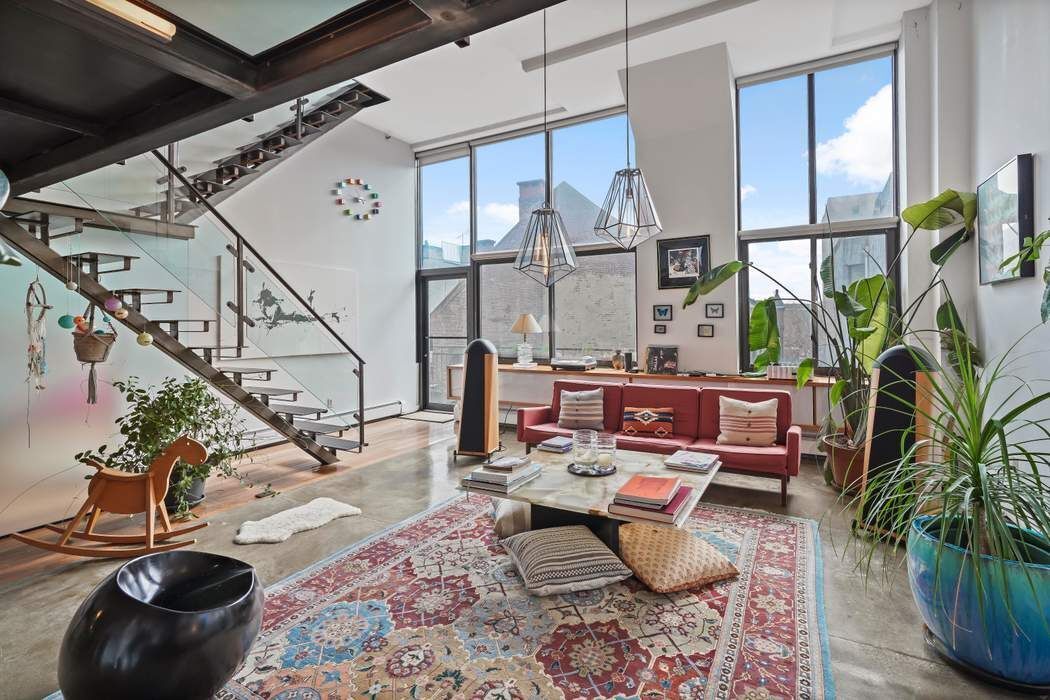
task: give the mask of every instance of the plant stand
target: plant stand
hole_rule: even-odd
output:
[[[1020,693],[1042,696],[1050,695],[1050,685],[1031,685],[1010,680],[990,673],[957,658],[950,651],[931,631],[927,626],[923,625],[924,639],[928,647],[932,649],[951,666],[988,684]]]

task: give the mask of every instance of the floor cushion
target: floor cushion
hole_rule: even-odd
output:
[[[716,441],[721,444],[764,447],[772,445],[776,442],[778,401],[773,399],[752,403],[724,396],[719,398],[719,426],[720,432]]]
[[[638,579],[654,592],[665,593],[697,588],[708,584],[737,576],[739,570],[711,544],[686,530],[676,528],[655,526],[642,523],[629,523],[622,526],[619,531],[620,550],[624,561]]]
[[[500,539],[531,530],[531,508],[530,504],[492,497],[491,501],[494,509],[495,533]]]
[[[558,427],[575,430],[580,429],[603,430],[604,426],[603,397],[603,390],[599,388],[594,390],[582,391],[572,391],[562,390],[560,396],[558,420]]]
[[[628,578],[632,573],[602,541],[582,524],[548,528],[521,533],[502,540],[501,544],[508,552],[521,576],[527,591],[532,595],[545,596],[597,589]]]

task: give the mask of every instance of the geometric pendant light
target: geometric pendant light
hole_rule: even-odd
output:
[[[551,185],[549,176],[545,181],[545,198],[542,206],[532,211],[514,264],[515,268],[548,288],[577,268],[576,258],[561,215],[551,204]],[[548,132],[546,114],[547,110],[546,27],[546,9],[543,13],[543,93],[544,133]]]
[[[627,13],[628,0],[625,0],[625,86],[627,161],[626,167],[616,172],[594,227],[595,234],[616,244],[627,250],[633,249],[639,244],[660,232],[662,227],[641,169],[631,167],[630,138],[630,127],[629,76],[630,66],[628,50],[629,44],[628,32],[629,24]]]

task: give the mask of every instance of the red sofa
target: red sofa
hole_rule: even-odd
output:
[[[791,477],[798,475],[801,455],[801,428],[791,425],[791,396],[789,392],[777,390],[713,388],[569,381],[554,381],[551,406],[520,408],[517,417],[517,438],[525,444],[527,451],[544,440],[555,435],[571,436],[572,430],[558,427],[561,391],[603,390],[604,410],[604,432],[616,434],[618,446],[624,449],[665,454],[686,449],[718,454],[722,461],[721,470],[779,479],[781,483],[781,502],[786,505],[787,486]],[[762,401],[773,398],[778,401],[776,445],[759,447],[718,444],[720,395],[750,402]],[[674,407],[674,433],[665,437],[629,435],[621,431],[624,406],[643,407]]]

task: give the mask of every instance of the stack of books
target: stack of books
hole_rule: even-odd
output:
[[[492,460],[475,469],[461,480],[461,485],[466,488],[485,491],[503,495],[507,494],[541,474],[542,465],[533,463],[529,457],[512,457],[508,456]]]
[[[550,452],[561,453],[568,453],[572,448],[573,443],[571,438],[563,436],[555,436],[540,443],[537,447],[537,449]]]
[[[681,526],[699,501],[700,493],[690,486],[683,485],[678,477],[667,477],[635,475],[618,490],[608,508],[609,513],[633,518]]]
[[[699,452],[694,452],[683,450],[679,450],[667,457],[664,462],[665,466],[672,469],[697,473],[706,473],[720,464],[720,458],[714,454]]]

